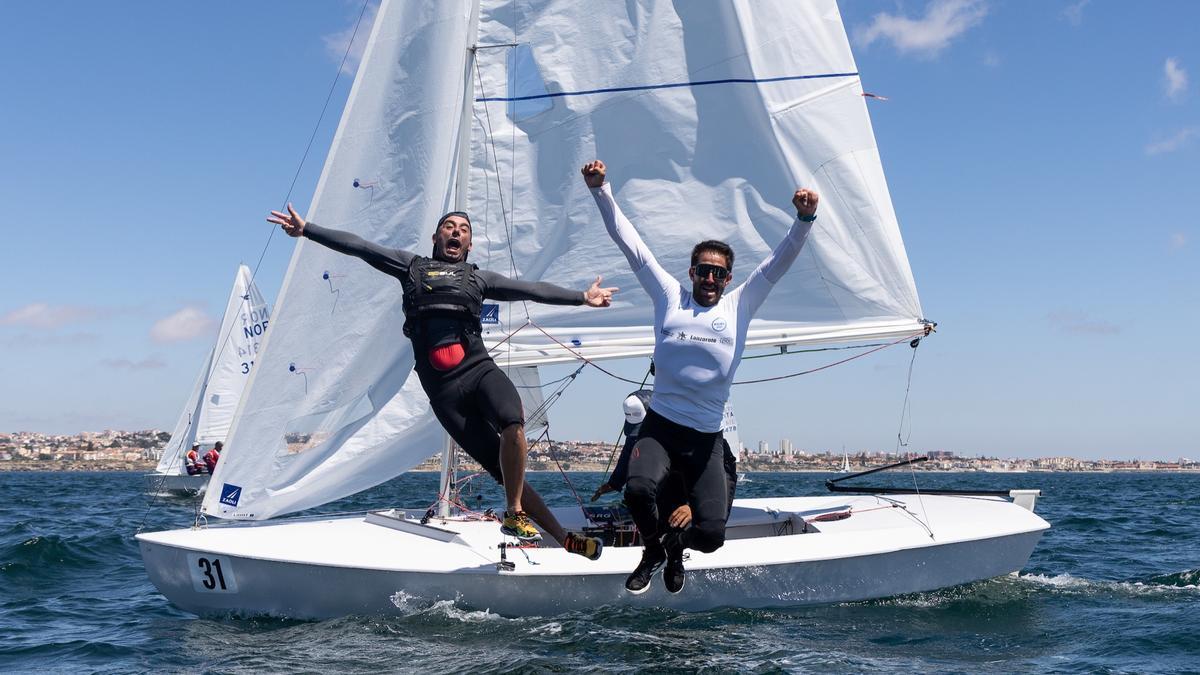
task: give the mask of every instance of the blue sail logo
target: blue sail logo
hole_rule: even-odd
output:
[[[242,487],[226,483],[222,487],[220,502],[232,507],[236,507],[240,498]]]

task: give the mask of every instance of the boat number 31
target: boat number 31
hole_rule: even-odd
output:
[[[190,575],[194,590],[201,593],[233,593],[238,591],[231,559],[218,556],[195,554],[189,554],[187,557]]]

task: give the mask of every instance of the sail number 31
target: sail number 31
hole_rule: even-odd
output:
[[[236,582],[231,561],[227,558],[208,555],[192,554],[187,556],[190,575],[194,590],[201,593],[232,593],[237,591]]]

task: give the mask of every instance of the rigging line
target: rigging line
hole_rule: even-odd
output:
[[[860,74],[854,71],[844,73],[829,73],[810,75],[799,75],[764,78],[731,78],[658,84],[603,88],[510,97],[498,97],[488,98],[485,93],[477,102],[510,102],[563,97],[597,94],[704,86],[722,84],[760,84],[798,80],[823,79],[847,77],[856,77]]]
[[[561,347],[586,364],[617,380],[633,384],[639,384],[637,381],[622,377],[602,367],[563,343],[531,320],[526,325],[531,325],[547,337],[556,344]]]
[[[842,346],[796,350],[792,350],[788,349],[769,353],[750,356],[743,356],[741,361],[776,357],[789,355],[844,350],[863,349],[880,346],[889,346],[889,343],[868,343],[870,344]]]
[[[503,195],[503,186],[500,174],[498,156],[495,146],[494,133],[494,128],[491,120],[489,107],[484,103],[484,109],[486,124],[485,135],[488,147],[491,151],[493,164],[496,169],[495,176],[502,217],[506,232],[508,249],[510,261],[510,272],[515,278],[518,274],[512,243],[512,232],[509,218],[510,214]],[[479,61],[475,58],[474,63],[477,80],[479,85],[480,93],[486,97]],[[528,301],[521,300],[527,319],[530,317]]]
[[[750,380],[736,381],[731,384],[738,385],[751,384],[781,380],[813,373],[849,362],[903,342],[911,341],[915,337],[926,333],[922,332],[909,335],[901,338],[893,342],[883,344],[867,351],[854,355],[850,357],[815,368],[799,372],[786,375]]]
[[[906,410],[911,415],[909,404],[912,376],[917,350],[922,338],[915,338],[910,343],[912,354],[908,370],[905,394],[897,435],[897,454],[900,447],[907,447],[907,441],[902,438]],[[925,521],[930,537],[934,540],[934,535],[917,481],[914,464],[908,464],[914,487]],[[911,437],[911,420],[910,418],[909,431],[909,437]]]

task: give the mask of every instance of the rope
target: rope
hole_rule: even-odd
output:
[[[750,380],[736,381],[731,384],[739,385],[760,383],[787,379],[817,372],[861,358],[886,348],[891,347],[904,342],[908,342],[919,336],[923,336],[926,333],[922,332],[906,336],[890,343],[886,343],[869,350],[841,360],[837,361],[815,368],[799,372],[786,375]]]

